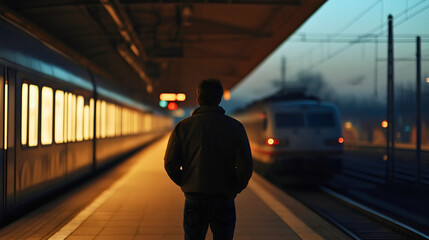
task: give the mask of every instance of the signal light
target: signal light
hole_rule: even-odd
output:
[[[160,107],[164,108],[167,107],[168,103],[167,101],[161,100],[159,102]]]
[[[344,144],[344,138],[343,137],[339,137],[338,139],[338,143],[342,144],[343,142]]]
[[[160,100],[172,102],[173,101],[185,101],[186,99],[186,94],[182,93],[177,93],[179,94],[173,93],[161,93],[160,96]]]
[[[274,145],[278,145],[279,144],[279,140],[273,138],[269,138],[266,140],[266,144],[271,146]]]
[[[172,102],[168,103],[167,109],[168,108],[170,110],[176,110],[178,107],[177,103],[173,102]]]
[[[177,95],[176,93],[176,100],[179,101],[185,101],[186,99],[186,94],[182,93],[178,93]]]
[[[167,101],[176,101],[176,94],[174,93],[161,93],[160,96],[160,100]]]

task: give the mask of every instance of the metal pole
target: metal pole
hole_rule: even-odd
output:
[[[416,45],[417,50],[416,55],[416,72],[417,70],[416,77],[416,130],[416,164],[417,162],[416,171],[416,185],[420,184],[421,164],[421,45],[420,36],[417,36],[416,42],[417,46]]]
[[[393,18],[391,14],[388,17],[388,70],[387,75],[388,79],[388,92],[387,96],[388,106],[388,124],[387,149],[388,153],[387,166],[387,181],[390,182],[394,176],[394,150],[395,146],[394,121],[394,74],[393,43]]]
[[[285,75],[286,69],[286,60],[284,56],[282,57],[281,74],[281,79],[282,93],[286,92],[285,91],[286,85],[285,87],[286,83],[286,79]]]

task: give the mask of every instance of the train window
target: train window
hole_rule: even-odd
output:
[[[335,124],[333,114],[331,113],[309,113],[307,114],[308,126],[311,127],[321,127],[319,128],[328,127],[334,127]]]
[[[127,127],[128,118],[126,117],[128,116],[127,112],[128,112],[126,108],[123,108],[122,111],[122,133],[123,135],[127,135],[128,134]]]
[[[28,111],[28,84],[24,83],[22,85],[22,102],[21,121],[21,144],[23,145],[27,145],[27,131]]]
[[[107,115],[107,108],[106,103],[107,102],[103,101],[101,103],[101,110],[100,114],[101,114],[100,134],[101,138],[105,138],[106,136],[106,132],[107,118],[106,113]]]
[[[107,116],[110,116],[106,118],[107,133],[107,137],[113,137],[115,134],[115,124],[116,126],[115,119],[116,121],[115,105],[110,103],[108,104],[107,105]]]
[[[38,144],[38,114],[39,108],[38,110],[39,102],[39,90],[38,86],[34,85],[29,85],[29,101],[28,122],[28,146],[37,146]]]
[[[68,121],[67,119],[68,126],[67,137],[69,142],[74,142],[76,138],[76,95],[69,93],[68,96]]]
[[[64,117],[63,128],[63,142],[66,143],[68,139],[68,99],[69,93],[65,92],[64,95],[64,112],[63,119]]]
[[[84,97],[82,96],[77,96],[76,111],[76,139],[77,141],[81,141],[83,140],[84,118]]]
[[[64,92],[60,90],[56,90],[55,93],[55,143],[63,143],[64,139]]]
[[[133,132],[134,134],[138,133],[138,116],[136,111],[134,111],[133,114]]]
[[[122,129],[121,120],[121,108],[120,106],[116,106],[116,112],[115,110],[116,116],[116,127],[115,125],[116,131],[116,136],[121,136],[121,127]]]
[[[96,105],[96,138],[100,138],[101,119],[101,104],[100,100],[97,100]]]
[[[84,140],[88,140],[89,138],[89,124],[90,126],[89,117],[89,105],[85,105],[84,107],[83,124],[83,136]]]
[[[52,88],[43,86],[42,89],[41,110],[41,144],[44,145],[51,144],[52,142],[53,130],[53,92]]]
[[[89,139],[93,139],[94,135],[94,99],[91,98],[89,102]]]
[[[145,117],[145,124],[144,122],[145,128],[145,132],[150,132],[151,130],[151,125],[152,119],[150,115],[148,113]]]
[[[285,128],[300,127],[304,127],[305,125],[304,119],[304,115],[300,113],[277,113],[279,114],[275,114],[275,125],[279,128]]]

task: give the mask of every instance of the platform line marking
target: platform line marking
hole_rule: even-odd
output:
[[[126,175],[123,176],[117,181],[107,189],[105,190],[94,200],[85,208],[80,212],[71,220],[53,235],[48,240],[63,240],[70,236],[82,223],[100,207],[114,194],[123,186],[130,176],[133,171],[129,171]]]
[[[254,193],[273,211],[293,230],[294,230],[297,235],[304,240],[321,240],[325,238],[323,238],[315,232],[303,222],[293,213],[287,208],[269,192],[262,187],[262,186],[252,179],[249,183],[249,186]]]

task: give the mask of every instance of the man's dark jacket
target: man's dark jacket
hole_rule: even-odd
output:
[[[204,105],[195,110],[191,116],[179,122],[171,133],[165,156],[165,168],[169,176],[176,184],[180,186],[187,197],[197,195],[234,197],[246,187],[252,174],[252,168],[253,164],[248,139],[244,128],[240,122],[226,115],[224,109],[218,106]]]

